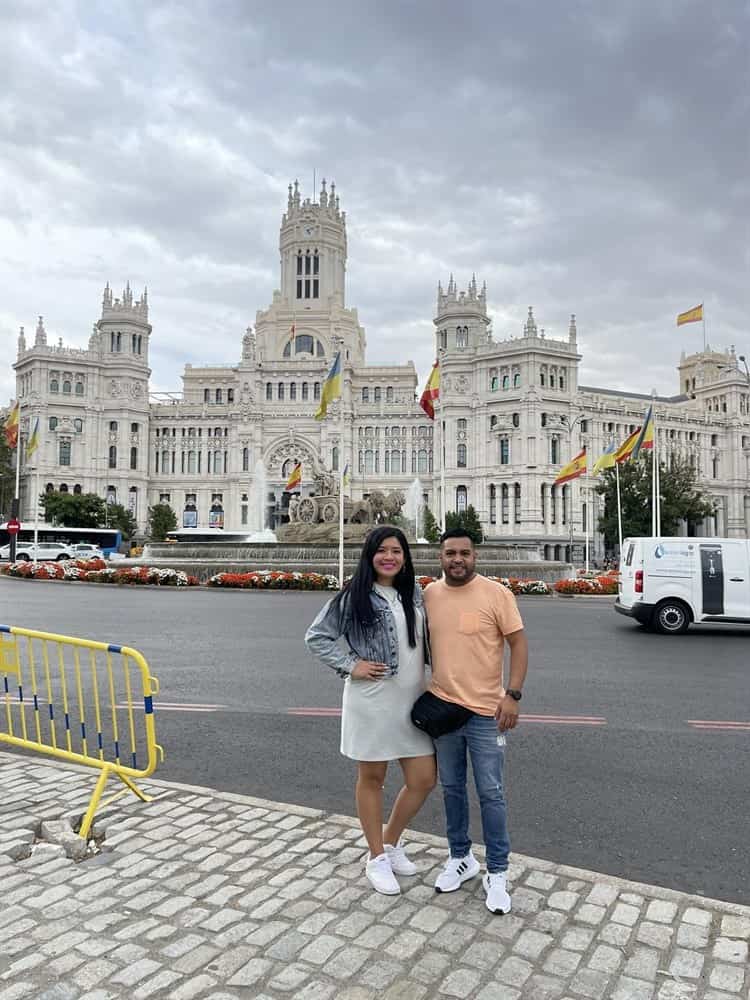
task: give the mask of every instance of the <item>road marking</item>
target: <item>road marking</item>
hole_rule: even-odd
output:
[[[709,730],[743,732],[750,731],[750,721],[745,722],[721,720],[687,720],[687,724],[694,729],[701,730]]]
[[[578,716],[521,714],[518,722],[527,722],[541,724],[562,725],[603,726],[608,723],[605,717],[592,717]],[[337,717],[341,715],[341,708],[311,707],[297,707],[287,709],[287,714],[299,716],[320,717]]]
[[[182,711],[187,712],[210,713],[226,709],[227,705],[215,704],[199,704],[177,703],[169,703],[157,701],[154,704],[155,711]],[[127,710],[129,706],[126,702],[125,704],[117,704],[115,708]],[[135,703],[131,706],[136,709],[144,710],[144,705]]]

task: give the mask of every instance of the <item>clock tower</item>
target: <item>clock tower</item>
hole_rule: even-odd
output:
[[[346,214],[341,210],[334,183],[328,187],[324,179],[317,200],[301,199],[298,182],[289,185],[287,208],[282,218],[279,243],[280,257],[280,287],[274,294],[271,307],[256,314],[256,341],[259,360],[266,362],[273,360],[296,362],[314,361],[322,365],[329,363],[339,345],[343,345],[343,364],[363,364],[365,356],[365,332],[359,324],[356,310],[345,308],[347,249]]]
[[[281,299],[284,305],[302,311],[309,307],[314,310],[334,304],[345,306],[345,277],[347,250],[346,215],[341,211],[333,182],[329,192],[323,179],[318,202],[300,198],[298,181],[289,185],[287,210],[283,217],[280,236],[281,272]]]

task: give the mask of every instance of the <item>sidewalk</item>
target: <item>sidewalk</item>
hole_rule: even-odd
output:
[[[401,897],[377,896],[365,883],[357,821],[304,808],[152,780],[143,786],[159,799],[145,805],[131,797],[119,800],[94,830],[106,832],[103,851],[77,863],[65,857],[63,846],[34,841],[43,821],[83,812],[96,776],[90,771],[0,752],[0,886],[0,1000],[145,1000],[151,998],[223,1000],[287,998],[298,1000],[424,1000],[443,997],[476,1000],[726,1000],[750,997],[750,907],[718,902],[515,855],[510,870],[513,913],[502,918],[487,912],[478,878],[453,895],[435,895],[431,883],[447,852],[442,839],[416,834],[409,838],[410,852],[421,870],[415,879],[401,879]]]

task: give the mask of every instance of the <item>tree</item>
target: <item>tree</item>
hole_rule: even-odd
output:
[[[131,512],[122,505],[116,503],[106,505],[106,518],[108,526],[121,532],[124,540],[130,540],[137,531],[137,523]]]
[[[152,541],[160,542],[165,540],[168,532],[176,529],[177,525],[177,519],[175,513],[169,504],[163,503],[159,503],[149,508],[148,515],[149,536]]]
[[[440,537],[440,528],[435,518],[429,508],[425,505],[423,509],[423,523],[422,528],[424,537],[428,542],[437,543]]]
[[[50,523],[70,527],[93,528],[98,527],[104,523],[105,517],[105,504],[103,499],[94,493],[78,494],[55,492],[43,493],[40,497],[40,502],[44,510],[45,520]]]
[[[451,530],[455,528],[460,528],[465,530],[468,537],[476,544],[481,544],[483,540],[483,533],[480,521],[473,505],[469,505],[464,512],[447,512],[446,517],[446,530]]]
[[[676,534],[680,521],[687,521],[689,528],[715,512],[714,504],[699,487],[697,472],[687,457],[673,456],[668,466],[660,462],[661,533],[667,536]],[[647,537],[651,535],[652,474],[651,459],[644,456],[622,463],[619,470],[623,536]],[[596,486],[596,492],[604,497],[604,512],[599,519],[598,527],[605,537],[605,545],[611,549],[618,545],[618,523],[616,478],[615,469],[607,469]]]

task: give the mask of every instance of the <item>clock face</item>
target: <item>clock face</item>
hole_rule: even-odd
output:
[[[310,225],[308,225],[304,227],[304,234],[309,237],[313,235],[314,231],[314,227]]]

